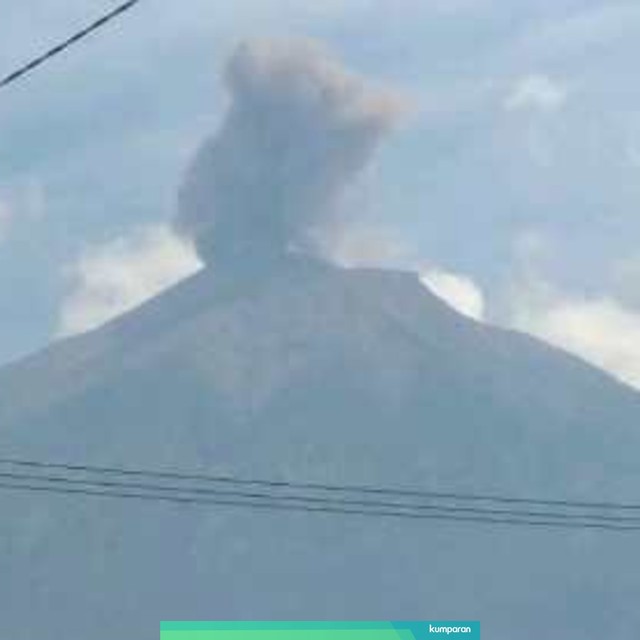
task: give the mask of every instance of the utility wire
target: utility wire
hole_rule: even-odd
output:
[[[123,491],[89,489],[74,487],[49,486],[23,483],[16,484],[0,480],[0,489],[13,491],[34,492],[63,495],[78,495],[96,497],[164,502],[188,505],[237,507],[277,511],[296,511],[300,512],[379,517],[419,520],[433,520],[506,525],[517,525],[533,527],[575,529],[592,529],[622,532],[640,532],[640,526],[598,522],[576,522],[559,520],[529,519],[514,517],[490,517],[467,515],[410,512],[387,510],[372,510],[352,508],[330,505],[284,504],[278,501],[258,500],[252,501],[227,498],[184,496]]]
[[[242,478],[230,475],[191,474],[170,471],[156,471],[108,466],[97,466],[56,463],[12,458],[0,458],[0,465],[47,470],[58,470],[116,476],[185,481],[194,481],[242,486],[253,486],[282,489],[309,490],[328,492],[429,499],[447,499],[468,502],[481,502],[576,508],[581,509],[630,511],[640,511],[640,504],[621,503],[605,501],[550,500],[499,495],[488,495],[453,492],[440,492],[369,485],[331,484]]]
[[[129,0],[71,36],[11,73],[0,79],[0,89],[2,89],[18,80],[61,53],[76,43],[82,40],[105,25],[134,7],[142,0]]]
[[[114,480],[103,480],[83,479],[66,475],[25,474],[6,472],[0,472],[0,487],[9,490],[21,490],[155,500],[194,504],[219,504],[232,506],[257,508],[261,505],[265,508],[408,518],[468,520],[468,519],[509,524],[540,524],[559,527],[640,530],[640,518],[606,514],[536,511],[509,509],[492,509],[453,505],[386,502],[374,499],[330,498],[304,494],[295,495],[274,493],[270,491],[223,490],[213,487],[195,487]]]
[[[176,494],[189,497],[211,496],[263,500],[276,500],[280,502],[293,504],[298,503],[381,509],[395,509],[404,512],[465,513],[494,516],[521,516],[529,518],[542,518],[575,521],[594,521],[640,525],[640,517],[621,516],[598,514],[584,514],[554,511],[538,511],[473,507],[433,504],[421,504],[402,502],[388,502],[371,499],[367,500],[347,498],[331,498],[300,494],[301,495],[280,494],[269,492],[193,487],[148,483],[101,480],[89,480],[60,476],[0,472],[0,478],[11,480],[44,482],[45,484],[132,490]]]

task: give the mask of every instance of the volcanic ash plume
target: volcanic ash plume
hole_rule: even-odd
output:
[[[400,113],[401,103],[390,90],[373,86],[362,78],[347,71],[319,45],[308,41],[290,42],[254,42],[241,45],[228,62],[225,77],[231,100],[229,109],[218,133],[203,145],[190,168],[181,192],[178,228],[194,239],[201,257],[208,264],[237,267],[250,262],[261,265],[304,243],[310,233],[335,215],[335,204],[344,189],[371,158],[378,144]]]

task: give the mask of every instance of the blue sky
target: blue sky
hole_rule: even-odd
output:
[[[239,0],[229,3],[193,0],[176,3],[147,0],[122,19],[0,95],[0,364],[43,346],[60,335],[94,324],[108,308],[155,290],[197,267],[187,249],[174,246],[165,224],[174,214],[176,189],[191,153],[217,127],[226,105],[218,74],[234,45],[245,38],[307,36],[326,42],[348,67],[396,88],[412,103],[403,125],[390,137],[344,203],[360,211],[356,235],[341,244],[371,260],[413,266],[446,282],[482,298],[482,319],[528,331],[574,351],[633,383],[640,381],[640,216],[640,89],[635,68],[640,50],[640,5],[634,2],[562,0],[552,3],[481,0]],[[119,3],[107,0],[6,2],[0,27],[0,73],[7,71]]]

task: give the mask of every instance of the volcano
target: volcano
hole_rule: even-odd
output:
[[[293,253],[266,270],[232,271],[205,269],[133,311],[91,332],[70,338],[0,371],[0,450],[4,458],[265,479],[270,481],[389,487],[452,493],[620,503],[637,501],[640,487],[640,394],[576,358],[529,337],[476,322],[454,311],[421,284],[416,273],[375,269],[343,269]],[[0,633],[5,638],[156,638],[160,620],[248,619],[480,619],[486,637],[501,640],[552,637],[631,637],[639,624],[640,575],[631,569],[637,533],[443,520],[418,520],[341,514],[259,510],[244,506],[172,504],[68,494],[55,495],[4,490],[0,492]]]

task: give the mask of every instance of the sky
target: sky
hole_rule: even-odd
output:
[[[229,99],[221,76],[227,60],[240,42],[257,38],[312,38],[322,43],[348,68],[401,95],[409,107],[345,196],[342,206],[350,211],[350,225],[331,236],[328,252],[342,264],[368,263],[416,269],[425,284],[460,310],[484,322],[526,331],[573,352],[640,387],[640,156],[640,90],[634,65],[640,54],[640,6],[635,2],[564,0],[546,4],[531,0],[239,0],[227,3],[195,0],[173,3],[146,0],[121,19],[0,94],[0,364],[10,362],[57,339],[95,326],[200,268],[199,256],[172,229],[180,183],[195,151],[222,123]],[[4,74],[119,3],[113,0],[33,1],[4,0],[0,25],[0,75]]]

